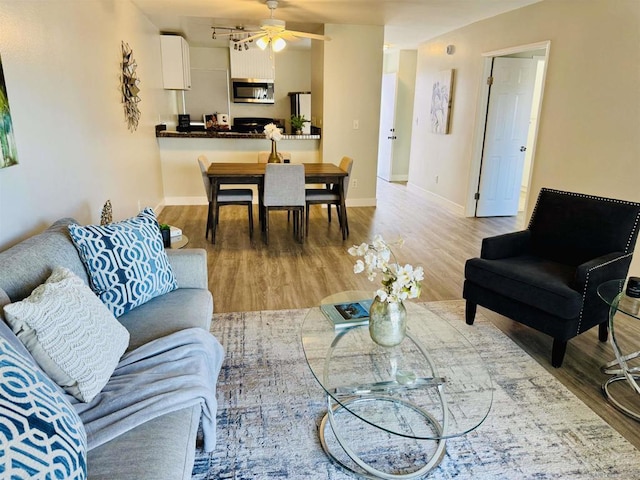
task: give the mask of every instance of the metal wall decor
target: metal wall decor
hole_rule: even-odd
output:
[[[138,86],[140,81],[137,77],[136,70],[137,64],[133,57],[133,53],[128,44],[122,41],[121,45],[122,51],[122,74],[121,78],[122,100],[124,107],[125,118],[127,122],[129,131],[133,132],[137,129],[140,116],[140,111],[137,104],[142,100],[137,96],[140,90]]]

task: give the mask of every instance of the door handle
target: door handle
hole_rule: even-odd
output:
[[[520,152],[525,152],[527,150],[526,146],[521,146],[520,148]]]

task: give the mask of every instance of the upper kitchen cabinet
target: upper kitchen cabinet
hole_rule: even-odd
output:
[[[173,35],[161,35],[161,46],[163,85],[165,89],[182,90],[191,90],[191,77],[189,51],[189,45],[181,36]]]
[[[274,80],[274,59],[270,49],[262,50],[256,47],[254,42],[240,44],[230,41],[230,57],[231,79],[253,79]]]

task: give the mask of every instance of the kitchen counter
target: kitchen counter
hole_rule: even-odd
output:
[[[209,138],[232,139],[259,139],[264,140],[266,136],[262,133],[246,133],[226,131],[201,131],[183,132],[164,130],[156,132],[156,137],[161,138]],[[299,135],[283,135],[281,140],[318,140],[322,137],[320,135],[304,134]]]

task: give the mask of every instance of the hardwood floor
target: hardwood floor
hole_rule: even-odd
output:
[[[179,226],[190,239],[187,248],[205,248],[208,253],[209,286],[214,298],[216,312],[224,312],[304,308],[316,305],[326,296],[344,290],[375,290],[375,286],[363,275],[353,274],[354,258],[346,254],[347,247],[372,239],[375,234],[381,234],[388,242],[403,237],[405,244],[393,250],[399,262],[424,266],[425,276],[420,301],[431,301],[461,299],[465,260],[479,254],[482,238],[523,228],[523,217],[465,218],[411,192],[404,185],[378,181],[378,207],[348,208],[350,236],[346,242],[342,240],[336,215],[330,225],[327,221],[326,209],[312,205],[310,216],[310,232],[303,245],[296,242],[285,212],[274,212],[270,217],[270,245],[263,245],[257,223],[257,206],[254,211],[256,222],[253,239],[249,239],[246,207],[232,206],[222,207],[215,246],[205,239],[206,206],[166,206],[159,216],[161,222]],[[607,378],[598,369],[614,357],[610,344],[597,341],[597,328],[570,340],[562,369],[556,369],[550,366],[551,341],[549,337],[480,307],[482,313],[593,410],[640,449],[640,424],[613,409],[602,396],[599,385]],[[621,319],[616,331],[620,337],[640,338],[640,324]]]

